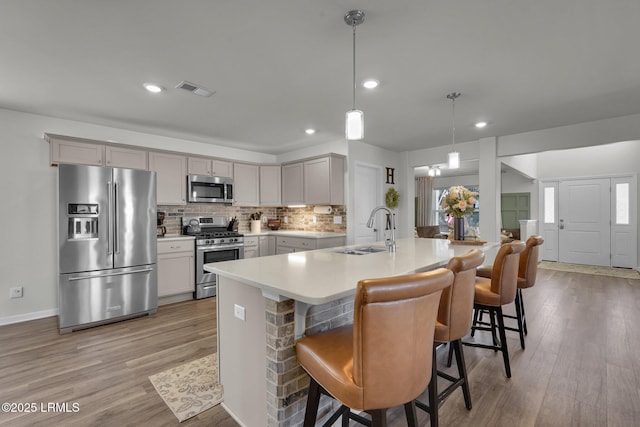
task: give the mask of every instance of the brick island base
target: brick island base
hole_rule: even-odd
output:
[[[226,277],[218,276],[218,294],[217,298],[219,369],[221,383],[224,387],[224,407],[242,426],[251,427],[299,426],[303,423],[309,377],[299,365],[295,355],[294,318],[294,300],[275,301],[264,297],[260,289]],[[322,305],[310,306],[306,316],[306,335],[312,334],[338,327],[353,322],[353,295]],[[337,403],[323,396],[319,417],[337,407]],[[234,317],[236,305],[245,308],[245,320]]]

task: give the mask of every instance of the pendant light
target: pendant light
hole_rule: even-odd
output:
[[[345,128],[346,140],[362,140],[364,137],[364,117],[362,111],[356,109],[355,99],[356,89],[356,26],[357,26],[364,22],[364,12],[359,10],[351,10],[343,17],[346,24],[352,27],[353,31],[353,100],[352,109],[346,113]]]
[[[452,151],[448,153],[448,169],[458,169],[460,166],[460,158],[459,154],[455,149],[455,100],[462,94],[458,92],[454,92],[447,95],[446,97],[452,101]]]

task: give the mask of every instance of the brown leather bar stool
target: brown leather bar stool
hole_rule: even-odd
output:
[[[519,333],[521,348],[525,350],[525,336],[528,332],[527,330],[525,310],[522,294],[522,289],[533,287],[536,281],[538,260],[539,256],[539,247],[544,243],[544,239],[540,236],[531,236],[527,239],[524,251],[520,255],[517,285],[517,290],[514,303],[515,302],[516,316],[508,315],[503,316],[517,320],[517,328],[505,326],[505,329],[515,331]],[[480,266],[477,271],[478,276],[491,279],[492,270],[492,266]]]
[[[354,319],[353,324],[301,339],[296,345],[296,352],[299,363],[311,377],[304,422],[304,426],[313,426],[316,420],[320,394],[328,394],[344,405],[330,418],[334,421],[340,416],[348,423],[347,417],[360,421],[361,417],[351,413],[350,408],[367,412],[371,415],[371,426],[386,426],[386,409],[404,404],[409,425],[415,425],[416,417],[414,401],[426,388],[431,377],[432,352],[436,318],[442,289],[449,287],[453,281],[453,273],[445,268],[429,272],[385,278],[362,280],[357,285],[354,304]]]
[[[511,374],[502,306],[514,302],[517,289],[517,282],[520,253],[525,249],[525,242],[515,241],[514,242],[502,245],[497,254],[492,269],[491,278],[476,277],[474,304],[475,316],[471,331],[480,330],[490,331],[492,335],[493,345],[470,342],[463,342],[464,345],[491,349],[502,352],[507,377],[511,378]],[[476,320],[481,311],[488,312],[490,317],[490,327],[478,326]],[[500,336],[498,341],[496,334],[496,325]]]
[[[452,286],[443,290],[440,301],[435,329],[434,360],[432,367],[432,379],[429,385],[429,406],[417,400],[415,406],[430,413],[433,426],[437,423],[437,414],[438,406],[458,387],[462,387],[466,408],[470,410],[472,405],[461,339],[468,334],[471,327],[474,301],[476,274],[476,268],[482,264],[484,256],[480,250],[474,249],[464,255],[452,258],[446,267],[454,273],[454,281]],[[435,352],[438,343],[450,343],[450,347],[455,351],[459,378],[457,378],[436,369]],[[437,387],[437,375],[451,382],[449,386],[438,394]],[[431,408],[435,408],[432,412]]]

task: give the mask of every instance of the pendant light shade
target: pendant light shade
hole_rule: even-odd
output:
[[[448,168],[451,169],[458,169],[460,166],[460,159],[459,152],[455,151],[453,151],[448,153]]]
[[[352,27],[353,31],[353,100],[352,109],[346,113],[345,129],[346,140],[362,140],[364,137],[364,113],[360,110],[356,109],[355,97],[356,91],[356,26],[360,25],[364,20],[364,12],[357,10],[351,10],[343,17],[346,24]]]
[[[362,110],[351,110],[346,113],[346,127],[345,131],[347,140],[362,140],[364,137],[364,116]]]
[[[462,94],[458,92],[454,92],[447,95],[446,97],[452,101],[452,151],[448,153],[448,169],[458,169],[460,166],[460,155],[455,149],[455,100]]]

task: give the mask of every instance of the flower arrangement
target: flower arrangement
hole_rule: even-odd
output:
[[[459,218],[472,214],[475,208],[475,204],[477,200],[478,193],[467,189],[463,186],[453,186],[449,188],[448,194],[443,199],[441,206],[445,211],[445,213],[452,217]]]

